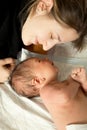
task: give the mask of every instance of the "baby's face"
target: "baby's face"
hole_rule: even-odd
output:
[[[28,64],[30,69],[31,69],[32,73],[35,77],[38,77],[38,79],[46,79],[43,81],[45,81],[43,85],[48,84],[46,83],[50,83],[50,81],[57,79],[58,73],[58,68],[54,65],[52,61],[50,61],[47,59],[32,58],[28,59],[26,63],[28,67]],[[38,96],[39,94],[39,88],[36,88],[36,86],[34,87],[35,86],[31,87],[27,86],[29,85],[23,84],[22,82],[18,82],[21,84],[17,86],[21,86],[20,87],[16,87],[15,89],[17,92],[18,93],[22,95],[27,97],[31,97]],[[40,85],[42,85],[41,83]]]
[[[34,73],[34,75],[38,76],[40,78],[44,78],[48,81],[46,82],[49,82],[56,79],[58,74],[58,69],[53,63],[53,62],[47,59],[46,59],[33,58],[29,59],[28,64],[29,62],[29,67],[30,65]]]

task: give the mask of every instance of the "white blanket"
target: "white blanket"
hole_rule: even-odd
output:
[[[51,119],[51,117],[43,104],[41,99],[38,97],[30,99],[20,96],[17,95],[12,89],[8,83],[7,81],[5,84],[1,84],[0,87],[0,130],[56,130],[56,129]]]

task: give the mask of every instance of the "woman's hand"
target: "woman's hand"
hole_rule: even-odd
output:
[[[1,83],[5,82],[8,78],[15,65],[15,59],[10,58],[6,58],[4,59],[0,59],[0,83]]]

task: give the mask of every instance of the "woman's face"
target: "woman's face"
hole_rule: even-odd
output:
[[[48,50],[54,46],[54,45],[68,42],[76,40],[79,36],[79,35],[75,29],[71,28],[66,25],[58,23],[54,18],[52,15],[47,13],[48,14],[40,15],[35,15],[31,17],[28,17],[22,29],[22,38],[24,45],[28,45],[27,46],[31,44],[42,44],[44,50]]]

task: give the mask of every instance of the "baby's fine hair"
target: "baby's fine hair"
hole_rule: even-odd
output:
[[[29,83],[30,79],[31,81],[34,76],[32,69],[29,65],[28,63],[27,65],[27,61],[30,59],[27,59],[23,61],[16,65],[16,66],[12,72],[10,76],[10,81],[9,82],[13,89],[19,94],[23,96],[27,96],[25,97],[29,96],[25,94],[24,91],[18,91],[17,88],[20,87],[21,84],[21,88],[24,87],[24,88],[27,87],[32,87]]]

